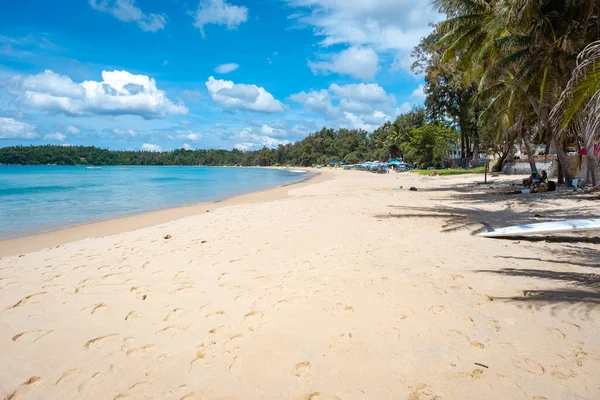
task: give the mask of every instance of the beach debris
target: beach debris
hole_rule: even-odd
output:
[[[486,365],[479,363],[474,363],[475,365],[483,367],[487,369],[488,369],[490,368]]]
[[[203,244],[208,243],[206,242],[208,241],[204,240],[200,242],[202,243],[200,244]]]
[[[143,295],[142,298],[142,300],[146,300],[147,296],[148,295]]]
[[[413,186],[414,187],[412,187],[408,190],[413,191],[418,191],[418,189],[417,188]]]
[[[170,239],[173,237],[169,234],[165,235],[163,238],[166,240]]]

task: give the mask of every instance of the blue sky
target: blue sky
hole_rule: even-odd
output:
[[[172,150],[179,148],[235,148],[249,150],[296,141],[323,127],[373,129],[414,105],[423,103],[422,78],[410,72],[410,51],[429,30],[428,23],[439,19],[426,1],[397,0],[63,0],[56,2],[37,0],[3,1],[0,14],[0,146],[37,144],[92,145],[114,149]]]

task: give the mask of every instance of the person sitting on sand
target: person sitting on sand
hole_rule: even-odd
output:
[[[523,180],[523,187],[530,187],[534,182],[534,181],[538,179],[537,175],[537,171],[534,170],[529,178]]]
[[[537,188],[548,185],[548,179],[547,174],[545,170],[542,170],[541,174],[542,175],[538,177],[534,179],[533,178],[531,185],[535,188]]]

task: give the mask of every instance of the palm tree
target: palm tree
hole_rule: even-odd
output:
[[[560,99],[552,111],[554,125],[562,129],[571,129],[580,133],[583,138],[583,143],[586,150],[588,163],[587,168],[593,186],[600,186],[600,165],[596,150],[596,142],[600,137],[600,41],[596,41],[587,46],[578,56],[577,65],[572,74],[566,89],[561,95]]]
[[[471,73],[479,79],[479,97],[487,97],[490,104],[497,115],[506,115],[510,107],[518,107],[522,109],[509,112],[510,118],[503,118],[498,121],[506,124],[502,130],[506,133],[518,128],[526,145],[532,139],[531,131],[552,138],[565,179],[569,182],[571,178],[568,161],[563,144],[566,135],[573,134],[573,130],[559,129],[551,123],[550,113],[566,87],[575,64],[578,52],[588,43],[591,37],[598,37],[598,11],[600,7],[595,0],[437,0],[433,3],[450,18],[441,25],[447,34],[440,40],[449,42],[449,51],[446,57],[459,56],[464,65],[469,65]],[[458,49],[469,49],[461,53]]]

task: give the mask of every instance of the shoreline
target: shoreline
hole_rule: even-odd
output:
[[[180,206],[145,212],[62,228],[43,233],[29,234],[15,238],[0,240],[0,258],[47,249],[69,243],[92,238],[104,237],[137,230],[189,217],[203,213],[210,212],[220,208],[234,205],[273,201],[287,197],[287,191],[292,187],[296,188],[323,182],[332,178],[334,174],[313,171],[307,168],[307,177],[296,182],[284,184],[271,188],[237,195],[214,201]]]

